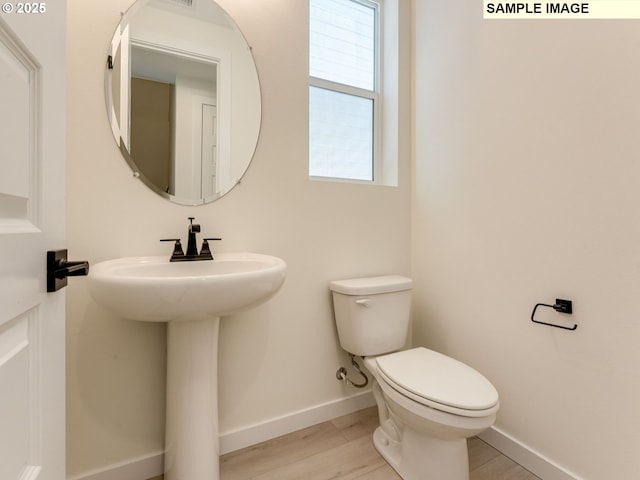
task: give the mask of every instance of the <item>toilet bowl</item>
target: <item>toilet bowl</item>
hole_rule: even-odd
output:
[[[378,409],[380,424],[373,434],[374,445],[382,456],[404,480],[469,480],[467,439],[487,429],[494,423],[499,406],[499,397],[495,388],[482,374],[463,363],[440,353],[421,347],[403,350],[410,324],[411,279],[396,275],[331,281],[338,337],[342,348],[351,354],[363,357],[365,369],[372,375],[372,388]]]
[[[379,412],[380,424],[374,434],[374,444],[377,450],[404,480],[469,480],[467,439],[487,429],[494,423],[499,405],[498,394],[489,381],[479,373],[462,363],[433,351],[420,347],[381,356],[364,358],[364,365],[373,377],[372,386]]]

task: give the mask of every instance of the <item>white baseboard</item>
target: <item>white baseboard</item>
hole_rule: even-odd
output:
[[[315,406],[263,422],[226,432],[220,433],[220,453],[225,454],[249,446],[320,423],[375,405],[375,401],[370,390],[355,395]]]
[[[477,436],[498,450],[503,454],[511,459],[535,475],[545,480],[582,480],[581,478],[558,465],[543,455],[533,450],[503,431],[494,426]]]
[[[68,480],[146,480],[163,474],[164,456],[164,451],[152,454],[122,462],[67,479]]]
[[[221,455],[227,453],[330,420],[375,405],[371,391],[366,391],[355,395],[322,404],[256,424],[221,433],[219,438]],[[162,451],[157,453],[116,464],[67,479],[68,480],[145,480],[162,474],[164,456]]]

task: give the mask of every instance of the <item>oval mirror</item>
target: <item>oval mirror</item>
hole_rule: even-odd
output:
[[[238,183],[251,162],[259,134],[261,118],[261,102],[259,81],[251,50],[233,19],[212,0],[137,0],[124,15],[114,34],[109,51],[105,80],[107,111],[113,134],[123,156],[137,177],[155,192],[176,203],[187,205],[205,204],[221,197]]]

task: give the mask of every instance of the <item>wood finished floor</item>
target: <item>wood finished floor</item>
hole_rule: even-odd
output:
[[[372,435],[378,424],[376,407],[373,407],[320,424],[222,456],[220,464],[221,480],[325,480],[334,479],[355,480],[400,480],[400,476],[382,459],[373,446]],[[470,470],[470,480],[541,480],[475,436],[468,441]],[[163,480],[162,475],[148,480]]]

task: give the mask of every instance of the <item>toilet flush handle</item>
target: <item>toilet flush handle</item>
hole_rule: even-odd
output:
[[[364,307],[369,307],[371,302],[371,300],[367,298],[363,299],[359,299],[355,301],[355,303]]]

